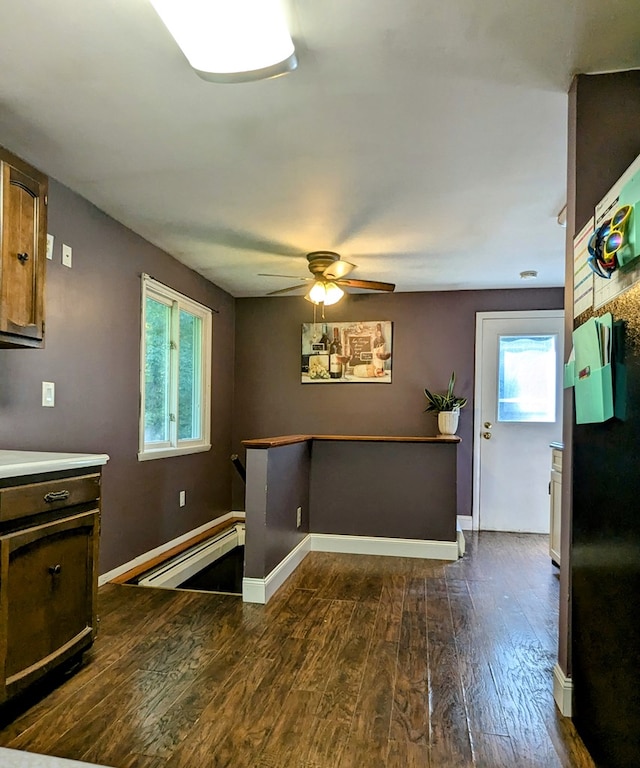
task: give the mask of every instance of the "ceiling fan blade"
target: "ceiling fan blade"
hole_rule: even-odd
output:
[[[289,287],[273,291],[266,294],[268,296],[276,295],[298,290],[301,288],[306,288],[306,286],[302,284],[297,284],[299,285],[289,286]]]
[[[322,273],[324,277],[330,280],[336,280],[344,277],[352,271],[357,266],[353,264],[342,260],[337,260],[328,266]]]
[[[264,273],[258,273],[258,276],[264,276],[284,278],[297,279],[303,281],[310,281],[316,278],[310,277],[306,277],[287,275],[278,274]]]
[[[376,281],[353,279],[340,279],[336,281],[338,285],[343,285],[348,287],[390,292],[395,290],[395,284]]]

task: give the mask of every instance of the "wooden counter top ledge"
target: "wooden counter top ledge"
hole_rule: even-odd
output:
[[[289,445],[310,440],[378,442],[433,443],[459,443],[462,439],[456,435],[420,436],[364,436],[342,435],[312,435],[293,435],[244,440],[242,444],[245,448],[264,449]]]

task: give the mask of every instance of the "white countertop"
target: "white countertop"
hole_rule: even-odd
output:
[[[93,764],[60,758],[13,750],[0,747],[0,767],[5,768],[99,768],[101,767]]]
[[[91,454],[25,451],[0,450],[0,478],[10,478],[20,476],[103,465],[109,460],[109,456],[105,454]]]

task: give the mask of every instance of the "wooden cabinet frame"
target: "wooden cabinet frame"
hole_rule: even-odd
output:
[[[47,226],[48,180],[46,176],[0,146],[0,347],[44,347],[44,293]]]

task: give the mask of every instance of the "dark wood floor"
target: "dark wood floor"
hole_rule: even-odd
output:
[[[546,537],[487,533],[468,537],[467,555],[457,563],[311,553],[269,606],[245,605],[236,597],[111,585],[100,588],[101,632],[82,669],[9,722],[0,732],[0,745],[124,768],[190,768],[231,766],[239,768],[515,768],[594,767],[570,721],[560,717],[552,698],[552,669],[556,660],[558,572],[548,559]]]

